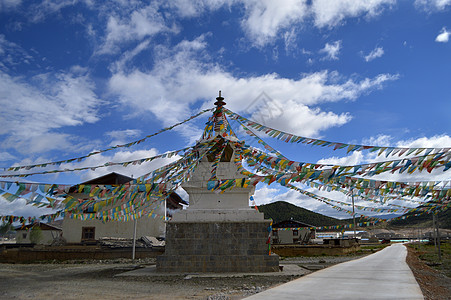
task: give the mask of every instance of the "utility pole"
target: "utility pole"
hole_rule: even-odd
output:
[[[437,243],[438,249],[438,258],[440,262],[441,260],[441,245],[440,241],[441,241],[440,237],[439,228],[439,221],[437,216],[436,219],[436,235],[438,239]]]
[[[134,223],[133,232],[133,236],[132,253],[132,260],[135,260],[136,242],[137,223],[137,219],[135,215],[134,214],[134,209],[133,211]],[[133,179],[133,174],[131,176]]]
[[[167,220],[167,198],[169,197],[168,194],[165,198],[164,203],[164,230],[166,236]]]
[[[132,260],[135,260],[136,243],[137,224],[137,219],[135,216],[134,221],[134,226],[133,239],[132,256]]]
[[[433,213],[433,235],[434,243],[435,251],[437,251],[437,242],[436,225],[436,215],[437,214]]]
[[[356,233],[356,227],[355,214],[354,197],[354,192],[353,194],[354,189],[352,189],[351,200],[352,198],[352,204],[353,220],[354,236],[355,240],[357,238]]]
[[[421,239],[421,233],[420,229],[421,223],[419,220],[418,225],[418,243],[420,243]]]

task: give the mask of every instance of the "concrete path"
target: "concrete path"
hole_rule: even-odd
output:
[[[292,299],[400,299],[424,299],[421,290],[405,260],[406,260],[407,250],[405,246],[401,244],[394,244],[374,254],[355,260],[339,264],[314,273],[249,297],[244,299],[257,299],[262,300],[269,299],[273,300]]]

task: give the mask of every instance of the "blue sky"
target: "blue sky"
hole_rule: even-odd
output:
[[[133,141],[178,122],[205,108],[212,107],[220,89],[230,110],[275,128],[303,136],[347,143],[405,147],[451,147],[451,95],[451,0],[297,1],[171,1],[108,1],[30,1],[2,0],[0,7],[0,166],[5,167],[61,160],[82,156],[90,152]],[[119,162],[147,157],[192,145],[200,136],[208,116],[205,115],[174,130],[152,138],[137,146],[94,156],[77,164],[64,164],[61,168],[99,165],[109,161]],[[291,144],[265,139],[290,159],[299,161],[355,164],[375,160],[374,156],[359,152],[351,154]],[[136,177],[168,162],[168,159],[128,168],[112,167],[82,172],[30,177],[26,180],[50,183],[76,183],[114,171]],[[340,217],[345,216],[318,202],[276,187],[259,185],[255,197],[258,204],[284,200],[323,213]],[[30,213],[19,203],[8,203],[0,198],[0,209],[5,212]],[[445,174],[419,174],[414,178],[425,180],[450,180],[449,172]],[[342,195],[325,195],[333,199],[346,200]]]

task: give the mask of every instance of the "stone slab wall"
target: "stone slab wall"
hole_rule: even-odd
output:
[[[278,271],[278,255],[270,255],[267,243],[269,220],[264,220],[257,222],[186,222],[169,222],[167,226],[165,254],[157,257],[157,270],[161,272],[267,272]]]
[[[82,249],[72,249],[74,250],[67,249],[51,248],[41,249],[25,248],[3,249],[0,248],[0,263],[31,263],[41,261],[54,261],[52,260],[62,261],[78,259],[89,259],[98,260],[122,258],[132,258],[132,249],[118,249],[114,250],[102,249],[88,249],[90,248]],[[136,259],[154,257],[163,254],[163,251],[147,249],[141,249],[137,248],[135,255]]]

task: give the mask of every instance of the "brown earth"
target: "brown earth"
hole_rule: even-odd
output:
[[[78,262],[71,262],[59,264],[0,264],[0,299],[206,299],[213,300],[240,299],[294,279],[299,276],[248,276],[236,278],[201,278],[186,276],[130,277],[114,277],[114,275],[146,265],[154,263],[153,259],[147,259],[136,262],[129,260]],[[451,279],[428,266],[418,259],[418,254],[414,249],[408,248],[407,262],[412,270],[427,300],[451,299]],[[334,257],[308,258],[297,258],[287,259],[286,263],[294,263],[300,265],[321,264],[328,266],[358,257],[343,257]]]
[[[0,264],[0,299],[149,299],[197,299],[224,300],[241,299],[269,288],[293,280],[299,276],[251,276],[222,278],[218,277],[166,276],[115,277],[115,275],[141,267],[125,261],[112,263],[102,261],[102,262],[82,264]]]
[[[446,300],[451,299],[451,278],[448,277],[442,274],[438,271],[430,267],[420,260],[416,251],[410,247],[407,247],[408,253],[406,260],[416,279],[421,289],[426,300]]]

